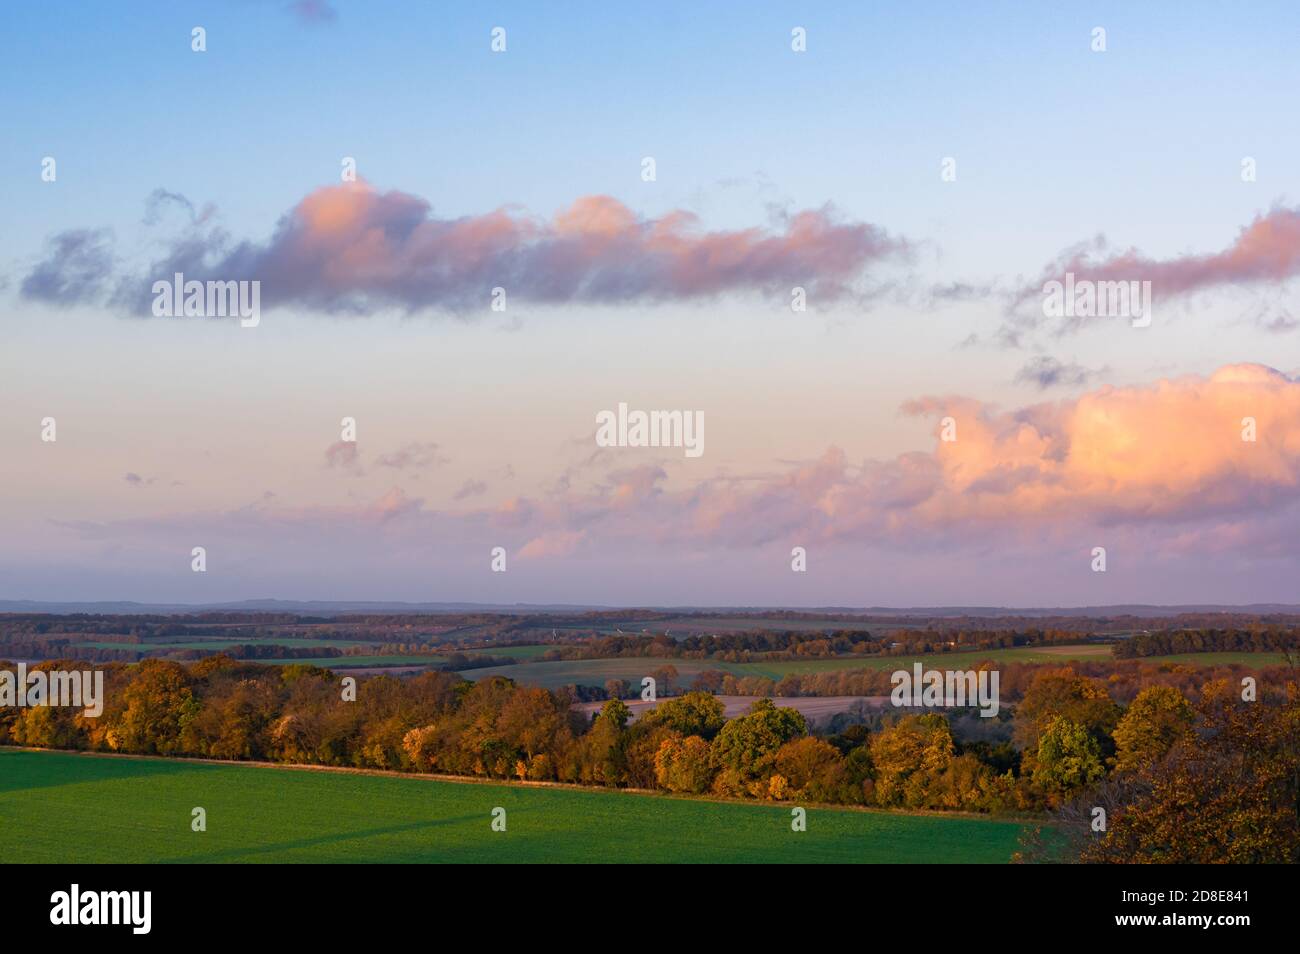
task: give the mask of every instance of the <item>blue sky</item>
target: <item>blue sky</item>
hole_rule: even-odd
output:
[[[307,23],[287,2],[10,4],[0,46],[6,229],[0,231],[0,303],[9,343],[0,359],[8,461],[0,597],[169,599],[320,596],[669,602],[971,603],[1153,599],[1275,599],[1295,569],[1293,554],[1188,556],[1187,539],[1289,520],[1292,457],[1263,468],[1283,480],[1223,512],[1185,487],[1187,517],[1154,525],[1089,504],[1087,523],[1045,547],[1036,528],[1011,527],[999,550],[965,524],[909,537],[910,556],[871,532],[790,519],[759,545],[751,533],[701,539],[700,482],[740,480],[733,494],[756,493],[748,520],[765,520],[766,495],[836,447],[853,463],[830,496],[855,495],[864,472],[905,468],[908,454],[935,455],[933,419],[897,413],[903,403],[935,394],[971,398],[991,415],[1125,387],[1140,399],[1161,381],[1252,362],[1295,373],[1294,335],[1260,327],[1291,312],[1289,281],[1226,281],[1162,305],[1160,325],[1140,339],[1113,324],[996,347],[1008,293],[1035,283],[1064,250],[1096,236],[1161,263],[1227,250],[1253,219],[1300,196],[1300,135],[1291,119],[1298,10],[1293,4],[842,4],[538,4],[330,3],[333,20]],[[837,222],[870,224],[907,243],[911,256],[871,264],[860,279],[871,300],[822,302],[801,322],[760,293],[648,302],[516,305],[507,316],[393,312],[344,318],[290,303],[249,337],[215,325],[138,321],[105,303],[61,309],[19,293],[53,237],[68,230],[111,228],[116,268],[144,270],[185,226],[173,208],[161,225],[145,225],[146,200],[158,188],[184,196],[232,240],[263,244],[307,196],[335,187],[346,155],[375,190],[421,198],[439,221],[487,215],[505,206],[543,222],[584,196],[608,197],[650,222],[685,209],[708,230],[780,230],[780,214],[831,207]],[[623,458],[589,462],[592,414],[621,400],[706,410],[712,449],[699,467],[628,450]],[[191,535],[251,513],[240,573],[198,579],[172,572]],[[522,499],[543,513],[511,543],[556,555],[504,579],[481,577],[479,554]],[[642,515],[682,527],[646,541],[643,526],[603,532],[627,470],[664,469]],[[1156,555],[1106,582],[1070,575],[1102,526]],[[422,553],[387,516],[377,530],[363,516],[394,491],[420,504],[397,513],[446,534],[446,551]],[[825,536],[840,572],[789,579],[787,527]],[[357,414],[368,436],[359,473],[321,464],[342,414]],[[374,457],[412,443],[437,444],[439,462],[420,473],[384,471]],[[1017,373],[1040,357],[1084,370],[1078,381],[1040,390]],[[277,551],[292,527],[350,518],[361,522],[300,550]],[[58,474],[32,425],[61,408]],[[933,300],[930,292],[957,281],[977,291],[958,300]],[[1055,527],[1080,519],[1077,500],[1044,517]],[[507,29],[507,53],[490,52],[490,29]],[[808,52],[790,51],[791,28],[807,28]],[[57,183],[40,181],[43,156],[58,159]],[[1243,156],[1258,162],[1257,182],[1240,181]],[[207,52],[190,50],[192,27],[206,29]],[[1107,52],[1090,51],[1090,32],[1105,27]],[[940,181],[943,158],[957,159],[957,181]],[[656,158],[657,181],[641,181],[643,156]],[[698,560],[727,569],[701,575]]]

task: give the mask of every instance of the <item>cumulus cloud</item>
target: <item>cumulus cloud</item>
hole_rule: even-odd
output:
[[[678,210],[647,219],[610,196],[586,195],[547,220],[510,206],[480,214],[449,218],[436,216],[427,200],[401,191],[380,191],[361,181],[318,188],[282,216],[269,241],[236,241],[222,229],[194,227],[173,242],[145,274],[122,279],[113,297],[114,305],[148,316],[152,282],[182,271],[188,280],[260,280],[262,306],[292,305],[320,312],[364,314],[382,307],[405,311],[485,309],[495,287],[504,288],[508,299],[540,304],[600,304],[702,301],[733,293],[788,297],[793,286],[804,287],[813,305],[865,293],[861,286],[873,264],[908,256],[908,244],[870,223],[843,221],[830,206],[797,212],[777,212],[771,226],[709,231],[692,212]],[[79,260],[102,272],[102,256],[86,262],[87,233],[80,233],[81,247],[66,232],[44,273],[68,273]],[[155,193],[153,205],[180,204],[172,194]],[[32,273],[32,287],[59,285]]]
[[[515,496],[496,506],[466,511],[440,509],[395,487],[372,501],[331,508],[296,508],[270,499],[233,513],[124,522],[109,527],[61,525],[85,537],[121,540],[146,531],[170,543],[179,527],[224,527],[247,542],[286,536],[356,552],[381,546],[393,552],[422,553],[432,539],[459,552],[495,544],[533,560],[618,552],[693,553],[820,544],[882,547],[902,552],[1041,551],[1056,554],[1072,543],[1086,553],[1100,529],[1149,555],[1160,545],[1171,556],[1226,552],[1273,556],[1300,555],[1300,381],[1260,364],[1237,364],[1207,376],[1191,375],[1138,386],[1102,386],[1074,398],[1004,410],[968,397],[927,397],[906,404],[903,412],[933,420],[949,415],[956,421],[956,441],[934,438],[928,447],[886,459],[854,462],[838,447],[770,474],[710,477],[691,484],[673,480],[655,464],[613,470],[588,491]],[[1254,441],[1243,440],[1244,418],[1254,418]]]
[[[74,229],[59,233],[49,240],[45,257],[27,274],[20,286],[21,297],[61,306],[69,306],[94,302],[102,297],[113,274],[115,259],[112,249],[112,235],[109,229]]]
[[[957,420],[957,440],[937,442],[933,453],[903,456],[888,464],[865,470],[863,479],[846,484],[837,480],[836,507],[932,529],[997,524],[1016,526],[1070,518],[1105,523],[1137,523],[1186,520],[1259,511],[1300,495],[1300,384],[1280,372],[1255,363],[1225,366],[1208,378],[1193,375],[1139,387],[1103,387],[1071,400],[1002,412],[974,400],[924,398],[905,407],[908,412],[930,416],[951,415]],[[903,506],[881,504],[883,482],[913,490]],[[1244,417],[1257,421],[1257,441],[1242,441]]]
[[[1104,386],[1073,399],[1005,410],[964,397],[922,398],[905,404],[903,412],[933,419],[950,416],[956,420],[956,441],[935,440],[933,448],[855,465],[837,448],[779,474],[753,479],[717,478],[685,489],[669,490],[661,470],[616,471],[598,492],[536,505],[528,526],[549,521],[557,529],[652,540],[743,547],[790,539],[851,542],[894,541],[902,545],[985,540],[998,533],[1032,537],[1046,526],[1210,526],[1227,520],[1266,521],[1274,508],[1300,501],[1300,382],[1261,364],[1228,365],[1209,377],[1191,376],[1132,387]],[[1256,441],[1242,440],[1244,418],[1256,421]]]

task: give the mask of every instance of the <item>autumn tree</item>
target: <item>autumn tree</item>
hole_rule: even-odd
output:
[[[1189,731],[1194,719],[1192,706],[1178,689],[1157,684],[1142,690],[1119,721],[1114,732],[1116,751],[1116,769],[1122,771],[1135,771],[1154,765]]]
[[[714,738],[726,722],[724,704],[711,694],[695,691],[681,696],[661,701],[650,711],[643,716],[642,721],[647,725],[664,725],[686,736],[697,735],[707,740]]]
[[[663,740],[655,756],[656,782],[667,791],[699,794],[707,791],[712,783],[715,772],[709,743],[698,735],[679,738],[674,735]]]
[[[836,748],[824,740],[808,736],[786,742],[775,754],[774,763],[775,772],[784,777],[790,788],[789,797],[802,798],[820,802],[850,802],[860,800],[860,791],[850,782],[844,759]]]
[[[1069,667],[1044,671],[1036,675],[1016,709],[1013,736],[1016,743],[1023,751],[1023,771],[1032,776],[1042,733],[1055,719],[1062,718],[1081,728],[1095,741],[1103,763],[1114,751],[1112,733],[1120,717],[1120,710],[1100,681],[1078,675]]]
[[[906,716],[872,736],[870,743],[870,753],[875,775],[874,788],[876,801],[883,806],[921,807],[927,803],[927,791],[953,759],[954,745],[947,719],[941,713]]]
[[[728,721],[718,734],[713,746],[715,760],[722,770],[717,779],[717,786],[720,794],[735,794],[759,791],[749,783],[766,778],[770,773],[776,752],[787,742],[807,733],[806,720],[797,710],[776,706],[768,699],[759,699],[752,705],[749,714]]]
[[[1289,685],[1287,698],[1242,702],[1231,683],[1221,681],[1205,685],[1195,708],[1194,731],[1180,735],[1163,758],[1126,776],[1129,796],[1111,814],[1107,832],[1087,841],[1079,857],[1090,862],[1243,863],[1300,863],[1300,687]]]
[[[627,733],[626,725],[630,715],[627,705],[620,700],[608,700],[583,739],[583,754],[580,767],[581,779],[586,782],[614,786],[626,784],[627,770],[625,747]]]
[[[145,659],[139,663],[124,694],[126,708],[107,740],[113,748],[123,751],[150,754],[181,754],[181,733],[198,714],[200,706],[193,693],[189,673],[178,663],[156,659]]]

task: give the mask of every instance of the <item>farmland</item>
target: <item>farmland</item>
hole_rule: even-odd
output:
[[[501,674],[519,683],[554,689],[569,684],[603,686],[608,679],[625,679],[633,683],[670,663],[679,672],[679,681],[685,685],[703,671],[714,670],[739,676],[755,676],[779,680],[785,675],[860,670],[893,670],[910,668],[914,663],[956,669],[976,668],[981,662],[1008,663],[1066,663],[1074,661],[1110,661],[1110,647],[1099,643],[1067,646],[1023,647],[916,655],[819,658],[739,663],[710,660],[640,657],[555,661],[522,661],[514,665],[466,670],[461,674],[473,681]],[[1196,653],[1143,658],[1144,663],[1171,663],[1197,666],[1242,665],[1256,668],[1281,664],[1284,660],[1282,653]]]
[[[1001,662],[1064,662],[1076,659],[1109,659],[1109,650],[1107,646],[1087,645],[1070,647],[1020,648],[911,656],[890,656],[811,658],[804,660],[734,663],[720,661],[646,658],[620,658],[547,662],[539,661],[465,671],[462,675],[475,680],[495,675],[505,675],[519,683],[554,688],[569,684],[603,685],[607,679],[625,679],[635,682],[668,663],[676,668],[682,681],[688,682],[702,671],[715,670],[739,676],[757,676],[777,680],[790,673],[796,674],[868,669],[892,670],[909,667],[915,662],[969,669],[986,660]]]
[[[1021,824],[1012,821],[809,807],[806,832],[791,832],[790,806],[696,800],[659,795],[436,780],[423,777],[0,749],[0,856],[11,862],[747,862],[1006,862],[1016,847]],[[207,832],[191,832],[191,811],[198,805],[207,811]],[[490,814],[497,806],[507,809],[507,831],[492,832]]]

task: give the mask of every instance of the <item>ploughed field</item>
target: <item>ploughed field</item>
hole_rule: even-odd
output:
[[[1007,862],[1017,846],[1020,822],[937,815],[924,816],[809,807],[806,832],[791,831],[791,804],[717,802],[664,796],[550,787],[441,781],[425,776],[400,776],[262,766],[0,749],[0,858],[7,862],[708,862],[784,863],[791,862]],[[191,831],[192,810],[206,809],[207,832]],[[495,808],[505,808],[506,832],[491,830]]]

